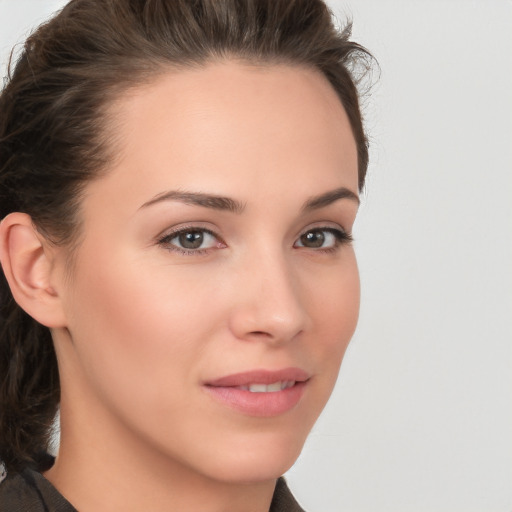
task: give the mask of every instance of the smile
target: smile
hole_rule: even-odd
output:
[[[258,417],[272,417],[280,415],[292,410],[299,404],[309,384],[311,376],[306,371],[296,368],[287,368],[282,370],[273,371],[265,370],[257,370],[229,375],[204,383],[203,388],[216,402],[230,409],[246,415]]]
[[[246,385],[240,386],[236,386],[236,389],[247,391],[254,393],[263,393],[276,392],[281,391],[285,389],[290,388],[295,385],[296,382],[292,380],[288,381],[278,381],[274,383],[268,384],[257,384],[257,383]]]

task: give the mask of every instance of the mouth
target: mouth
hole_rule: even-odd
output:
[[[268,384],[263,384],[255,383],[234,387],[244,391],[248,391],[252,393],[261,393],[278,392],[293,387],[297,382],[292,380],[290,381],[278,381],[274,383]]]
[[[311,376],[302,369],[294,368],[288,368],[279,371],[258,370],[230,375],[204,383],[204,388],[215,400],[228,407],[246,415],[261,417],[271,417],[283,414],[295,408],[299,403],[308,385]]]

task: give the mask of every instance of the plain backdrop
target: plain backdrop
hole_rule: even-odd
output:
[[[346,355],[335,393],[287,480],[307,512],[512,512],[512,2],[508,0],[333,0],[328,2],[341,22],[348,14],[354,21],[354,38],[374,53],[382,70],[373,74],[374,85],[363,101],[371,146],[371,166],[355,235],[362,282],[362,303],[359,327]],[[0,0],[0,51],[3,72],[10,48],[65,1],[52,0]]]

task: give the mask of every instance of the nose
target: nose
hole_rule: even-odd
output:
[[[238,339],[247,340],[260,340],[280,344],[293,340],[305,329],[308,323],[308,316],[304,301],[302,286],[299,277],[291,265],[283,255],[272,255],[267,253],[240,263],[240,268],[236,273],[236,283],[234,283],[235,297],[230,319],[230,329]]]

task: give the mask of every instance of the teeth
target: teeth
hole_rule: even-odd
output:
[[[282,387],[282,382],[275,382],[277,383],[269,384],[267,387],[266,391],[269,392],[273,392],[280,391],[285,388]]]
[[[295,383],[295,381],[279,381],[277,382],[266,385],[267,384],[251,384],[244,386],[240,386],[239,389],[248,391],[256,393],[273,392],[281,391],[288,388],[293,386]]]
[[[275,384],[273,385],[268,386],[264,384],[252,384],[250,385],[249,386],[249,391],[252,392],[256,393],[267,392],[269,387],[271,386],[275,386]]]

